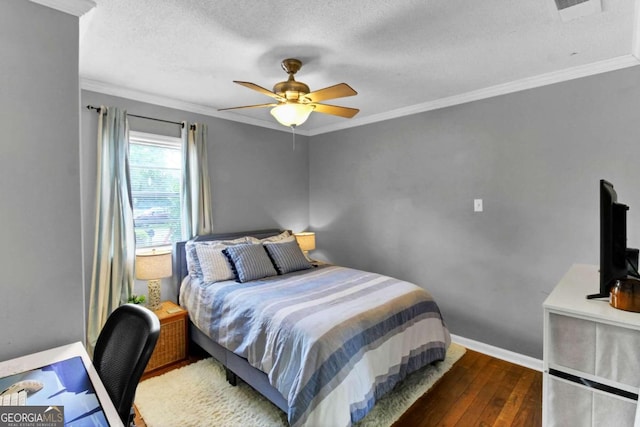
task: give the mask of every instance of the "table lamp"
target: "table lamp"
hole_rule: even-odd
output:
[[[315,232],[301,232],[299,233],[293,233],[301,249],[308,259],[308,252],[316,249],[315,240]]]
[[[135,266],[136,270],[136,278],[140,280],[148,280],[148,301],[147,305],[150,310],[158,310],[161,306],[161,294],[160,279],[172,276],[172,268],[171,251],[156,251],[155,249],[149,252],[136,254]]]

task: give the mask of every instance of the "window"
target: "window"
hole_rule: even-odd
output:
[[[129,152],[131,186],[136,244],[137,248],[165,246],[181,239],[181,206],[180,195],[182,171],[181,139],[177,138],[131,131],[129,138]]]

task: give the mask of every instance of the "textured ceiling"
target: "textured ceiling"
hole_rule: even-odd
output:
[[[218,108],[271,102],[270,98],[231,82],[237,80],[249,81],[269,89],[287,77],[279,63],[288,56],[303,60],[303,67],[295,77],[315,90],[345,81],[358,92],[358,96],[325,102],[361,109],[353,120],[314,113],[298,132],[311,135],[486,96],[638,64],[635,51],[636,13],[634,0],[602,0],[602,12],[564,22],[558,16],[551,0],[373,0],[327,1],[97,0],[97,7],[80,18],[80,75],[83,88],[280,129],[266,108],[217,112]]]

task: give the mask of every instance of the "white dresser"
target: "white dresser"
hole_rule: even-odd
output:
[[[585,295],[599,292],[599,275],[597,266],[585,265],[573,265],[544,302],[544,341],[543,408],[543,425],[568,427],[611,426],[620,427],[633,426],[636,412],[638,389],[640,385],[640,314],[616,309],[610,306],[607,300],[587,300]]]

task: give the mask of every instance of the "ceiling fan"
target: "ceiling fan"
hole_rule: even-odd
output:
[[[288,80],[276,83],[272,91],[250,82],[234,81],[236,83],[273,98],[278,102],[219,109],[219,111],[236,109],[273,107],[271,113],[279,123],[285,126],[292,127],[298,126],[305,122],[312,111],[348,118],[352,118],[358,113],[360,109],[318,103],[326,100],[356,95],[358,93],[345,83],[341,83],[312,92],[306,84],[295,80],[294,75],[302,67],[302,63],[299,59],[290,58],[282,61],[281,66],[289,76]]]

